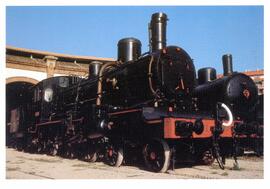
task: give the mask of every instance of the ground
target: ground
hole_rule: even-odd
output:
[[[192,165],[194,166],[177,166],[174,171],[170,170],[166,173],[153,173],[145,170],[143,166],[125,165],[118,168],[107,165],[101,162],[91,163],[84,162],[76,159],[64,159],[60,157],[55,157],[37,154],[31,154],[17,151],[13,149],[7,148],[6,151],[6,178],[9,179],[133,179],[131,178],[140,179],[214,179],[263,179],[263,158],[254,157],[242,157],[239,159],[240,169],[236,171],[233,167],[233,160],[228,158],[225,170],[221,170],[215,162],[212,166]]]

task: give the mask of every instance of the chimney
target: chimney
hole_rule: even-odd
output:
[[[151,22],[149,24],[149,42],[150,52],[154,52],[162,49],[166,47],[166,31],[167,19],[168,21],[167,16],[165,13],[160,13],[154,13],[151,18]]]
[[[224,73],[222,74],[225,76],[231,75],[233,72],[232,57],[232,55],[230,54],[226,54],[222,56],[223,66]]]

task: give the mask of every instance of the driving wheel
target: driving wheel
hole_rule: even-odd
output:
[[[170,163],[170,149],[166,141],[162,140],[163,139],[157,140],[159,139],[154,139],[149,142],[144,146],[143,153],[145,163],[148,169],[155,172],[159,172],[162,173],[167,171]]]
[[[117,147],[113,145],[109,145],[106,150],[106,154],[105,155],[106,161],[109,165],[113,166],[118,167],[122,164],[123,160],[123,149],[121,147]]]

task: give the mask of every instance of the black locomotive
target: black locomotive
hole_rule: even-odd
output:
[[[132,162],[135,157],[143,159],[150,170],[158,172],[164,172],[178,160],[198,160],[209,165],[216,157],[222,168],[225,155],[235,154],[235,146],[234,139],[240,135],[258,134],[258,128],[249,115],[254,111],[257,100],[257,88],[253,81],[244,74],[232,72],[231,55],[225,55],[223,59],[225,71],[224,77],[217,79],[214,68],[206,68],[199,70],[197,79],[194,65],[190,56],[180,47],[166,45],[166,33],[167,15],[163,13],[154,13],[149,25],[150,43],[150,51],[141,55],[141,42],[134,38],[126,38],[118,41],[118,60],[112,63],[92,62],[89,66],[89,78],[82,78],[70,76],[53,77],[42,81],[30,89],[29,99],[11,112],[11,121],[8,125],[9,137],[8,143],[26,151],[60,155],[70,158],[78,158],[88,161],[95,161],[99,158],[103,158],[109,165],[120,166],[125,158],[125,162]],[[221,145],[222,139],[226,139],[226,150]]]

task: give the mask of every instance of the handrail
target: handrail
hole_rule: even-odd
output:
[[[233,122],[233,116],[231,111],[227,105],[223,103],[222,102],[221,107],[224,108],[228,116],[229,120],[226,122],[222,122],[222,126],[226,127],[231,126],[231,125]]]

